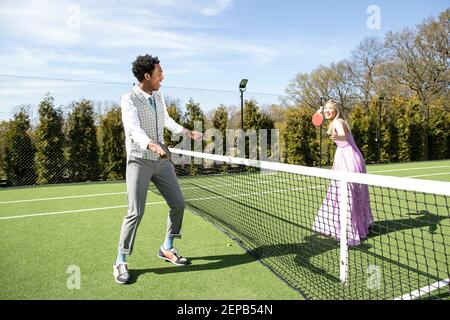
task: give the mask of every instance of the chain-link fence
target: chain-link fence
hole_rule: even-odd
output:
[[[119,180],[124,179],[125,169],[125,154],[124,137],[120,114],[120,97],[132,88],[133,83],[103,82],[5,75],[0,75],[0,178],[3,186],[11,186],[92,181]],[[205,129],[215,126],[214,113],[221,106],[227,113],[226,128],[241,128],[241,94],[238,89],[234,91],[197,89],[176,87],[161,87],[171,114],[179,123],[184,125],[193,120],[188,108],[194,106],[204,114]],[[253,100],[262,109],[281,102],[281,95],[244,92],[245,101]]]

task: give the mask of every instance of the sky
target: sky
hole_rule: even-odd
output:
[[[159,57],[165,76],[163,87],[180,87],[237,91],[241,78],[248,78],[247,92],[274,94],[283,94],[289,82],[299,72],[309,72],[319,66],[350,58],[352,51],[364,37],[373,36],[383,37],[386,32],[413,26],[432,16],[436,16],[449,7],[447,0],[344,0],[340,1],[322,0],[311,1],[293,0],[166,0],[132,1],[18,0],[12,1],[0,0],[0,74],[131,83],[135,81],[131,72],[131,62],[139,55],[148,53]]]

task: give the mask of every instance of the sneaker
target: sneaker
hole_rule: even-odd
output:
[[[157,256],[160,258],[172,263],[178,266],[190,265],[191,263],[189,260],[179,255],[177,251],[173,248],[169,250],[166,250],[161,246]]]
[[[124,284],[128,282],[130,280],[130,276],[128,270],[128,264],[126,263],[121,263],[117,264],[114,264],[113,268],[114,270],[113,274],[116,282],[120,284]]]

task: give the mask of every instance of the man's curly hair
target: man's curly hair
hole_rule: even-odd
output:
[[[134,62],[132,64],[132,72],[139,82],[142,82],[144,78],[144,74],[148,72],[151,76],[152,75],[155,68],[155,65],[160,63],[160,62],[157,56],[153,57],[147,54],[143,56],[138,56]]]

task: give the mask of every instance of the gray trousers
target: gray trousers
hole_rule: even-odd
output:
[[[144,214],[147,194],[150,181],[152,181],[166,201],[169,207],[169,212],[167,224],[167,235],[176,238],[181,238],[181,229],[185,206],[184,199],[181,191],[178,182],[173,165],[166,159],[150,160],[133,157],[129,158],[126,171],[126,176],[128,200],[128,214],[123,220],[120,234],[119,249],[122,254],[130,255],[132,252],[137,230],[142,218]]]

